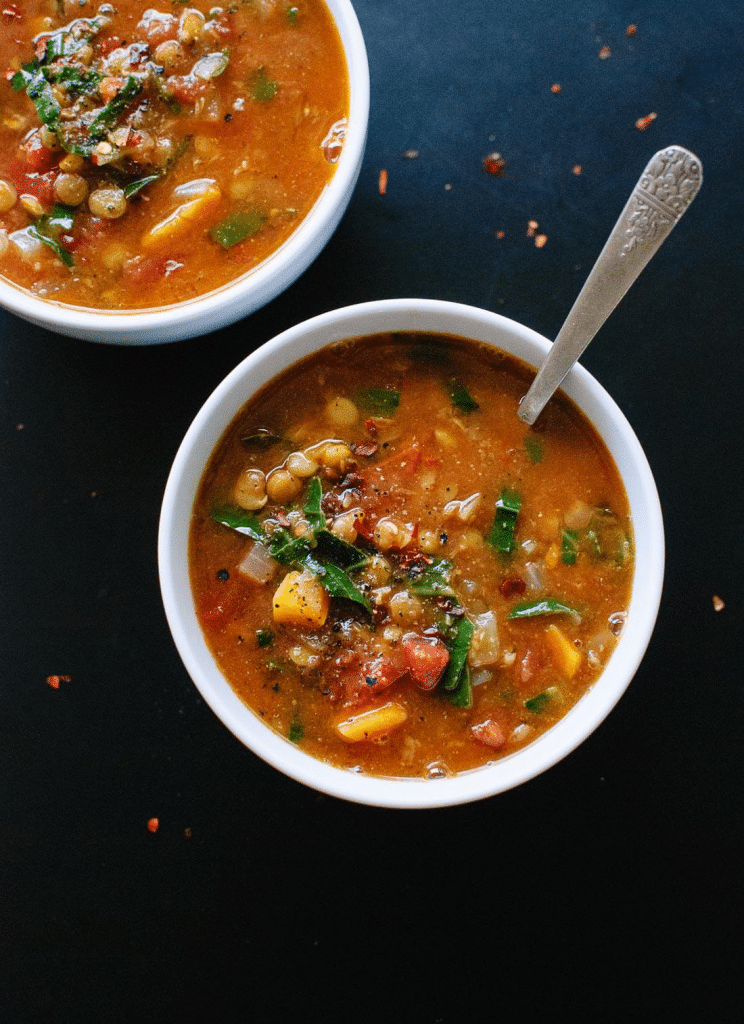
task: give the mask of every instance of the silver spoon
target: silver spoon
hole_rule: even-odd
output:
[[[546,404],[602,325],[664,241],[696,196],[702,183],[702,163],[694,154],[680,146],[669,146],[655,153],[642,174],[529,390],[520,403],[518,415],[523,422],[532,425]]]

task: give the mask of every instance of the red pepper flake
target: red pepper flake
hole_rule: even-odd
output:
[[[540,234],[535,237],[535,245],[538,249],[544,247],[548,239],[548,236],[544,234]]]
[[[419,155],[419,151],[415,149],[409,149],[404,151],[402,155],[405,159],[416,159]]]
[[[14,20],[22,20],[22,14],[18,7],[14,4],[5,4],[2,8],[2,17],[5,22],[9,24]]]
[[[581,175],[582,171],[582,166],[579,164],[575,164],[572,170],[572,173],[577,176]]]
[[[483,166],[486,172],[495,176],[500,176],[505,172],[506,162],[500,153],[494,152],[487,155],[483,160]]]
[[[379,444],[374,441],[367,441],[354,444],[352,449],[355,455],[362,457],[373,457],[379,450]]]
[[[158,831],[159,827],[159,820],[157,817],[153,817],[147,820],[147,828],[149,832],[154,833]]]
[[[608,59],[611,55],[611,49],[608,45],[604,45],[599,52],[599,59],[604,60]]]
[[[635,123],[636,128],[640,131],[645,131],[657,117],[657,115],[654,111],[643,117],[638,119]]]
[[[59,689],[61,682],[70,682],[72,678],[68,675],[60,675],[54,674],[46,677],[47,684],[54,689]]]
[[[385,195],[387,190],[388,177],[388,173],[386,169],[381,169],[379,173],[378,180],[378,189],[380,195]]]
[[[508,598],[523,594],[526,589],[526,583],[522,578],[514,576],[504,579],[499,587],[499,591],[503,598]]]
[[[633,24],[628,24],[626,31],[627,37],[631,37],[635,35],[637,31],[637,25]]]
[[[562,88],[560,84],[558,83],[553,83],[550,88],[552,93],[556,94],[560,93]]]
[[[725,607],[725,603],[718,595],[714,595],[712,601],[713,599],[713,606],[715,611],[718,612],[722,611]]]
[[[503,239],[505,236],[505,231],[501,229],[500,229],[495,232],[495,237],[498,239]]]
[[[365,420],[364,428],[371,436],[376,437],[378,433],[378,428],[376,423],[374,419],[370,418]]]

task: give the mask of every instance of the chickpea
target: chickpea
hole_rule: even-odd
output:
[[[296,477],[286,469],[281,468],[271,472],[266,481],[266,489],[269,499],[276,504],[284,504],[297,497],[302,489],[302,481]]]
[[[399,625],[411,625],[419,619],[423,610],[422,602],[416,596],[411,594],[407,591],[399,591],[390,598],[389,607],[390,616],[394,624]]]
[[[192,44],[200,39],[203,33],[205,22],[205,16],[199,11],[192,8],[187,8],[181,16],[178,31],[178,38],[179,42],[185,45]]]
[[[336,397],[327,403],[325,411],[326,419],[334,426],[344,428],[352,426],[359,420],[359,412],[355,404],[350,399],[342,397]]]
[[[382,518],[374,529],[373,535],[376,546],[381,551],[386,551],[394,547],[400,549],[404,548],[412,539],[412,530],[403,524],[391,518]]]
[[[56,134],[53,130],[44,125],[39,129],[38,136],[43,146],[50,151],[58,151],[61,147]]]
[[[88,198],[88,205],[91,212],[96,216],[106,219],[116,219],[120,217],[126,212],[127,204],[123,191],[115,187],[106,187],[95,190]]]
[[[16,190],[13,185],[3,179],[0,179],[0,214],[8,212],[15,204],[18,198]]]
[[[266,481],[264,473],[258,469],[246,469],[240,475],[234,489],[233,495],[236,502],[241,508],[253,511],[263,508],[267,504]]]
[[[331,532],[348,543],[354,544],[357,538],[357,531],[354,524],[364,518],[364,512],[357,508],[339,515],[335,517],[331,527]]]
[[[85,162],[83,157],[77,154],[69,153],[64,156],[59,162],[59,167],[62,172],[67,173],[78,173],[84,166]]]
[[[294,476],[301,478],[307,478],[312,476],[318,471],[318,464],[303,452],[298,451],[290,454],[286,461],[286,469]]]
[[[320,464],[326,467],[340,469],[343,473],[346,461],[351,458],[351,450],[345,443],[341,442],[327,441],[308,450],[306,454],[317,459]]]
[[[37,197],[29,194],[22,194],[19,200],[22,207],[31,217],[40,217],[45,213],[44,208]]]
[[[68,173],[63,173],[57,177],[54,183],[54,191],[57,198],[62,203],[69,206],[78,206],[88,197],[88,185],[85,179],[78,174]]]
[[[185,56],[183,49],[177,40],[173,39],[169,39],[159,44],[154,51],[154,59],[156,64],[160,65],[167,71],[172,71],[182,62]]]

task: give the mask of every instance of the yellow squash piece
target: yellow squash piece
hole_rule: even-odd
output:
[[[388,702],[387,704],[355,714],[336,724],[336,728],[344,740],[351,742],[356,742],[364,740],[373,740],[385,735],[402,724],[408,717],[405,709],[400,705],[394,702]]]
[[[546,639],[549,649],[554,661],[564,677],[570,680],[576,674],[582,659],[581,652],[565,635],[556,624],[550,624],[546,631]]]
[[[140,240],[143,247],[147,251],[159,248],[183,236],[213,212],[221,198],[221,190],[213,179],[198,179],[179,186],[174,191],[174,198],[184,200],[171,214],[148,230]]]
[[[273,618],[276,623],[315,627],[321,627],[325,622],[329,611],[330,597],[317,576],[307,570],[302,572],[294,571],[289,572],[280,583],[273,597]]]

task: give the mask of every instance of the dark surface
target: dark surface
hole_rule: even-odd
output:
[[[377,1020],[441,1022],[529,1017],[613,1020],[705,1020],[737,1020],[741,969],[742,669],[742,252],[743,11],[739,2],[471,0],[356,0],[371,65],[372,110],[366,159],[349,211],[321,257],[291,289],[259,313],[210,337],[145,349],[98,346],[54,336],[0,312],[2,451],[0,605],[2,784],[3,1020],[13,1022]],[[159,600],[155,551],[159,504],[172,456],[193,416],[218,381],[251,350],[289,325],[336,306],[386,296],[426,295],[486,306],[554,336],[649,156],[673,141],[693,149],[704,161],[705,183],[697,201],[582,359],[628,414],[656,475],[667,527],[667,579],[657,630],[634,682],[612,715],[582,747],[548,773],[504,795],[466,807],[426,812],[384,812],[323,797],[281,776],[243,748],[200,700],[174,649]],[[496,149],[508,162],[502,178],[485,174],[481,159]],[[532,218],[549,239],[541,250],[525,234]],[[51,672],[72,677],[56,691],[45,683]],[[633,124],[652,110],[659,116],[644,133]],[[379,169],[389,171],[387,195],[378,194]]]

